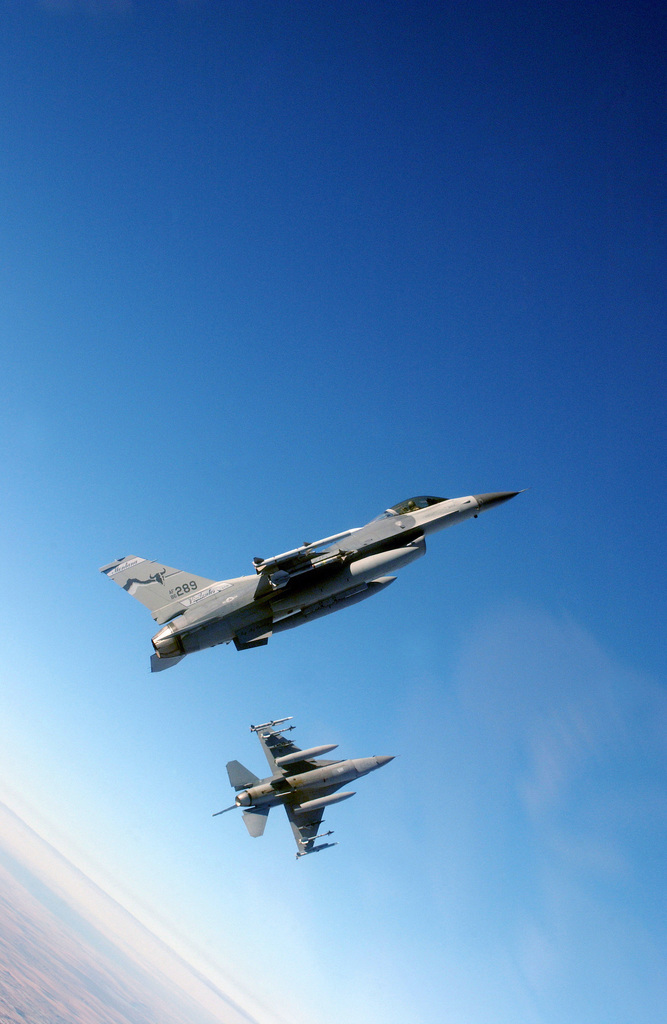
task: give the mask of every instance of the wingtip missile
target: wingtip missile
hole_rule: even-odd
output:
[[[312,853],[316,853],[329,848],[339,845],[337,841],[333,843],[325,843],[314,847],[309,850],[302,851],[298,851],[295,856],[297,860]]]
[[[256,732],[266,728],[272,728],[285,722],[293,720],[293,716],[288,716],[288,717],[281,719],[271,721],[258,725],[250,725],[250,732]]]

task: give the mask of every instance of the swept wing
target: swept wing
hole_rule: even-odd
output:
[[[268,574],[272,578],[276,572],[280,571],[295,575],[335,560],[339,560],[342,552],[354,547],[354,544],[345,545],[337,543],[335,548],[328,547],[334,542],[340,542],[358,532],[359,527],[348,530],[314,542],[307,542],[299,547],[269,558],[255,557],[253,563],[256,573],[260,575]]]
[[[288,739],[285,733],[289,732],[295,727],[289,726],[281,730],[275,727],[291,719],[286,719],[257,726],[251,726],[251,730],[256,732],[273,776],[285,776],[299,774],[334,762],[330,760],[316,759],[316,754],[334,749],[334,744],[327,744],[320,747],[304,750]],[[284,806],[297,846],[297,856],[299,857],[334,844],[325,844],[315,847],[315,840],[331,834],[331,831],[320,835],[320,827],[323,819],[324,807],[314,808],[307,813],[299,812],[297,803],[286,802]],[[252,823],[246,821],[249,831]],[[258,820],[257,827],[263,829]],[[250,832],[254,835],[262,832]]]
[[[331,830],[321,835],[319,831],[323,818],[325,808],[321,807],[314,810],[307,815],[295,813],[294,808],[288,804],[284,805],[297,846],[297,857],[312,852],[314,844],[316,838],[331,835]],[[306,817],[306,822],[302,819]]]
[[[329,760],[315,760],[318,754],[328,752],[335,748],[336,744],[327,744],[319,747],[303,750],[285,736],[285,733],[292,731],[295,726],[289,726],[284,729],[278,729],[274,727],[292,719],[287,718],[282,720],[278,720],[259,726],[251,726],[251,730],[257,734],[264,753],[273,776],[295,775],[311,770],[315,767],[321,767],[334,762]]]

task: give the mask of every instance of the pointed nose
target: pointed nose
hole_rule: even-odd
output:
[[[374,760],[375,760],[378,766],[382,766],[393,760],[395,755],[389,756],[375,756]]]
[[[484,511],[509,500],[521,492],[492,492],[473,496],[479,505],[480,511]]]

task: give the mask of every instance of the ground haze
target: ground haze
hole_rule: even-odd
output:
[[[134,1024],[247,1024],[255,1019],[219,992],[163,944],[10,811],[0,803],[0,1020],[5,1024]],[[179,973],[186,979],[187,991],[170,979],[181,981]],[[199,1005],[198,987],[209,1005]],[[217,1012],[211,1012],[217,999]]]

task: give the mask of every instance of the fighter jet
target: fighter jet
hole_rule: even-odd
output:
[[[342,760],[315,760],[321,755],[336,749],[337,744],[326,744],[302,750],[284,736],[295,727],[275,728],[292,719],[285,718],[250,727],[258,736],[272,774],[268,778],[260,779],[237,761],[227,762],[227,768],[230,784],[237,792],[234,804],[214,814],[216,816],[243,807],[243,818],[250,835],[256,837],[263,835],[270,807],[284,805],[297,845],[297,858],[329,848],[338,844],[327,842],[315,845],[316,840],[329,837],[333,831],[320,832],[325,807],[354,796],[354,791],[337,792],[345,785],[394,760],[392,755]]]
[[[269,558],[253,558],[254,574],[218,582],[137,556],[125,556],[103,567],[99,570],[147,607],[161,628],[152,639],[151,671],[159,671],[177,664],[186,654],[233,641],[238,651],[266,645],[271,636],[359,602],[385,589],[396,577],[392,573],[426,554],[426,535],[469,519],[515,496],[518,492],[496,492],[451,499],[420,495],[394,505],[363,527],[350,529]]]

